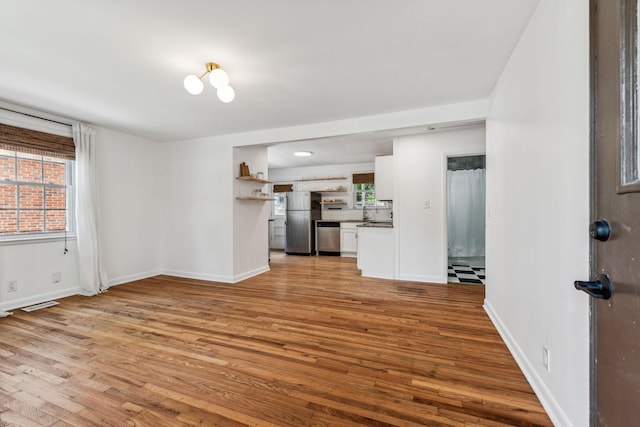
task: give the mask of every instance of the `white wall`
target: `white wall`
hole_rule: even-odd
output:
[[[481,154],[485,152],[485,126],[475,127],[442,131],[396,138],[394,142],[394,157],[396,177],[394,208],[394,220],[396,235],[397,258],[396,263],[396,275],[397,279],[441,283],[447,283],[447,235],[446,212],[446,155]],[[425,201],[429,202],[430,208],[424,209]]]
[[[589,276],[588,228],[589,218],[589,111],[588,2],[579,0],[542,0],[495,88],[490,100],[490,112],[487,124],[487,279],[485,307],[556,425],[561,426],[585,426],[589,424],[589,317],[587,296],[573,289],[573,281]],[[551,371],[547,372],[542,364],[542,346],[550,349]]]
[[[271,193],[268,185],[234,179],[233,224],[233,258],[234,274],[233,281],[236,282],[269,270],[268,263],[269,253],[268,230],[268,223],[271,207],[271,202],[248,200],[239,200],[235,197],[255,196],[255,189],[265,193]],[[264,179],[268,179],[267,162],[267,148],[263,146],[233,148],[233,170],[234,176],[239,176],[239,166],[243,161],[248,165],[252,174],[263,171]]]
[[[165,235],[163,264],[165,273],[176,276],[225,282],[233,282],[233,177],[236,170],[232,171],[232,148],[230,144],[211,143],[207,138],[163,144],[165,160],[165,167],[163,172],[165,183]]]
[[[104,265],[111,284],[118,284],[159,274],[161,270],[163,233],[164,197],[159,177],[163,161],[163,156],[158,143],[103,128],[96,128],[96,156],[97,166],[99,226]]]
[[[77,262],[77,247],[75,239],[69,239],[68,244],[69,253],[64,254],[64,240],[59,240],[36,243],[25,243],[0,245],[0,303],[0,310],[8,310],[38,303],[75,294],[80,290],[78,279]],[[17,281],[18,289],[14,292],[7,292],[7,281]],[[58,283],[52,283],[52,275],[55,271],[62,273],[62,280]]]

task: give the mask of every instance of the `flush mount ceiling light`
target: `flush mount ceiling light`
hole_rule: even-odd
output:
[[[312,155],[313,153],[309,151],[297,151],[299,152],[294,152],[294,155],[300,157],[307,157]]]
[[[190,94],[197,95],[203,91],[204,85],[201,79],[208,74],[209,76],[209,82],[217,91],[217,96],[222,102],[229,103],[234,99],[235,93],[233,89],[229,84],[229,78],[226,72],[220,68],[218,64],[211,62],[206,63],[206,71],[200,76],[193,74],[188,75],[184,80],[184,87]]]

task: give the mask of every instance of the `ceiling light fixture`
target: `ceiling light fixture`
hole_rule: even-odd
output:
[[[307,157],[312,155],[313,153],[309,151],[297,151],[299,152],[294,152],[294,155],[300,157]]]
[[[229,103],[235,98],[235,93],[233,89],[229,84],[229,78],[226,72],[220,68],[218,64],[211,62],[206,63],[206,70],[202,75],[198,76],[194,74],[190,74],[185,78],[183,83],[185,88],[190,94],[197,95],[203,92],[204,85],[201,78],[205,77],[208,73],[209,77],[209,82],[217,91],[217,96],[222,102]]]

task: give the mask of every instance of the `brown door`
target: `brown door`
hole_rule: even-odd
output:
[[[592,161],[592,224],[590,230],[592,241],[592,282],[576,282],[576,287],[591,293],[592,321],[591,329],[592,339],[592,388],[591,393],[592,425],[615,427],[640,426],[640,168],[638,73],[638,29],[637,0],[591,0],[591,56],[593,132]]]

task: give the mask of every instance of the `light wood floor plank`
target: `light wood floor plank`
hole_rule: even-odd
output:
[[[360,278],[353,259],[333,257],[273,256],[269,272],[234,285],[160,276],[115,287],[96,297],[72,297],[60,300],[61,305],[29,313],[19,311],[0,321],[0,425],[95,426],[346,426],[552,426],[551,422],[483,310],[484,286],[475,285],[439,285]]]

